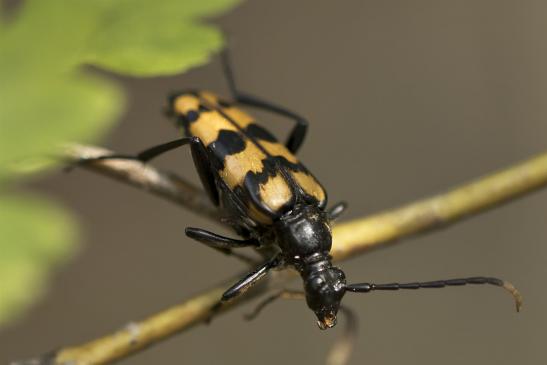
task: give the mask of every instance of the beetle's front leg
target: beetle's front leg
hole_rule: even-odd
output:
[[[275,257],[267,261],[245,276],[223,293],[222,297],[217,304],[212,307],[206,320],[208,325],[217,312],[222,308],[223,304],[243,294],[262,279],[263,279],[270,270],[277,267],[282,263],[279,257],[275,255]]]
[[[264,263],[251,272],[246,275],[234,285],[224,292],[221,299],[221,302],[225,302],[229,301],[242,294],[248,290],[266,276],[267,273],[272,269],[279,266],[281,262],[280,258],[277,256],[269,260]]]

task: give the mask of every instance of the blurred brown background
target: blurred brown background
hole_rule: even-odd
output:
[[[235,69],[240,88],[284,105],[308,117],[312,127],[300,157],[329,190],[331,202],[345,199],[351,203],[345,219],[358,217],[420,198],[514,163],[547,149],[547,1],[512,1],[278,1],[250,0],[217,21],[230,37]],[[524,312],[515,315],[511,298],[503,290],[482,287],[347,296],[344,302],[359,313],[360,339],[351,364],[544,364],[547,294],[545,287],[547,248],[546,208],[547,192],[543,191],[438,232],[342,263],[350,281],[411,281],[479,275],[499,276],[515,282],[525,297]],[[61,200],[77,214],[83,227],[81,250],[76,258],[56,274],[50,291],[23,320],[0,332],[0,363],[37,354],[65,344],[75,344],[97,337],[180,301],[242,269],[240,264],[188,239],[182,234],[185,226],[212,227],[210,223],[157,198],[92,173],[77,171],[69,175],[55,173],[31,184],[32,188]],[[319,364],[341,328],[320,332],[311,313],[302,302],[285,301],[273,305],[252,323],[241,320],[252,304],[175,337],[121,363],[126,364]],[[159,112],[168,90],[192,87],[205,88],[226,94],[227,89],[216,56],[211,63],[179,77],[146,80],[122,79],[130,94],[130,110],[104,144],[122,152],[132,152],[176,137],[176,132]],[[180,151],[162,158],[157,164],[176,170],[198,182],[188,151]],[[267,114],[257,113],[267,126],[284,136],[291,123]]]

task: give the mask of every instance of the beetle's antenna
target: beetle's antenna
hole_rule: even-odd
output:
[[[349,284],[346,287],[346,291],[365,293],[377,290],[390,290],[409,289],[432,288],[442,288],[448,286],[461,286],[469,284],[488,284],[501,287],[508,291],[514,298],[517,312],[519,312],[523,304],[523,300],[522,296],[516,288],[510,283],[497,278],[487,277],[471,277],[469,278],[443,280],[423,282],[417,282],[401,284],[400,283],[378,284],[369,283]]]
[[[238,94],[234,75],[233,70],[231,65],[231,61],[229,52],[227,48],[226,48],[221,51],[220,57],[222,65],[223,72],[227,82],[229,88],[232,95],[234,96]]]

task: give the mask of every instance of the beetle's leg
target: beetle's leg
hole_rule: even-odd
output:
[[[251,313],[245,314],[244,318],[249,321],[255,319],[261,312],[264,308],[278,299],[305,299],[305,293],[301,291],[296,291],[284,289],[263,299],[264,300],[260,301]]]
[[[115,154],[83,159],[75,163],[75,165],[88,163],[99,160],[122,159],[136,160],[145,163],[165,153],[188,144],[190,144],[193,160],[203,186],[208,195],[213,203],[218,207],[219,199],[218,192],[216,186],[213,171],[208,159],[206,149],[201,140],[197,137],[186,137],[151,147],[134,155],[127,155]]]
[[[187,227],[185,231],[186,235],[195,240],[219,251],[225,254],[232,255],[249,264],[256,264],[257,260],[242,254],[234,252],[232,249],[234,248],[251,247],[249,246],[258,247],[259,245],[258,241],[254,239],[239,240],[223,236],[198,228]]]
[[[212,166],[208,157],[206,148],[201,139],[197,137],[193,137],[191,145],[191,151],[194,164],[200,178],[200,180],[205,190],[211,201],[215,206],[219,206],[219,194],[215,181],[215,171]]]
[[[264,277],[268,272],[270,270],[280,265],[281,260],[276,256],[257,267],[256,269],[249,273],[223,293],[221,298],[210,310],[206,323],[210,323],[212,319],[221,308],[224,303],[244,293]]]
[[[227,50],[224,50],[221,55],[221,58],[225,75],[231,92],[235,100],[239,103],[258,108],[284,116],[294,120],[296,124],[290,133],[285,145],[292,153],[296,153],[302,144],[305,138],[307,132],[308,124],[307,120],[299,115],[284,108],[258,98],[240,91],[237,89]]]
[[[514,286],[510,283],[497,278],[487,277],[471,277],[469,278],[442,280],[423,282],[417,282],[401,284],[400,283],[378,284],[369,283],[349,284],[346,286],[346,290],[352,292],[363,292],[365,293],[376,290],[390,290],[388,291],[403,289],[438,288],[442,288],[448,286],[461,286],[469,284],[488,284],[502,287],[508,291],[514,298],[517,312],[520,311],[522,304],[522,296]]]
[[[346,202],[342,201],[337,203],[328,210],[327,214],[330,220],[334,220],[338,219],[339,216],[344,213],[345,210],[347,209],[348,205]]]
[[[82,158],[66,167],[66,171],[71,171],[75,167],[96,161],[116,159],[133,160],[139,161],[144,163],[164,153],[174,149],[178,148],[187,144],[191,142],[191,138],[183,138],[172,141],[154,146],[143,151],[135,155],[116,154],[112,154],[94,157],[86,158]]]
[[[168,142],[153,146],[134,155],[114,154],[81,159],[78,163],[82,164],[100,160],[120,159],[135,160],[145,163],[162,154],[180,147],[191,143],[193,138],[185,138],[187,137]]]
[[[280,261],[277,256],[267,261],[248,274],[227,290],[222,294],[221,302],[225,302],[230,300],[244,293],[254,285],[260,281],[270,270],[280,265]]]
[[[219,235],[209,231],[197,228],[187,227],[185,231],[186,235],[191,238],[207,245],[214,248],[222,249],[226,249],[246,247],[252,246],[256,247],[260,246],[257,240],[252,238],[243,240],[235,239]]]

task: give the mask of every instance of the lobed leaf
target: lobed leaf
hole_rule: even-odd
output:
[[[203,17],[217,14],[235,4],[237,0],[167,0],[152,2],[141,0],[50,0],[46,1],[25,1],[7,17],[3,8],[0,17],[0,174],[0,205],[0,323],[19,313],[42,292],[49,270],[74,250],[75,224],[60,207],[41,199],[6,194],[5,189],[26,173],[54,165],[44,162],[48,156],[55,154],[60,144],[68,141],[89,142],[96,141],[119,118],[124,106],[124,95],[116,83],[89,70],[86,66],[91,65],[126,75],[139,76],[156,76],[178,73],[203,63],[222,45],[222,37],[217,29],[203,23]]]
[[[28,307],[31,302],[42,294],[44,285],[48,277],[48,271],[56,264],[65,260],[73,254],[76,235],[75,223],[71,217],[65,210],[53,203],[44,199],[19,196],[12,197],[0,195],[0,270],[0,324],[8,321],[19,315]]]

